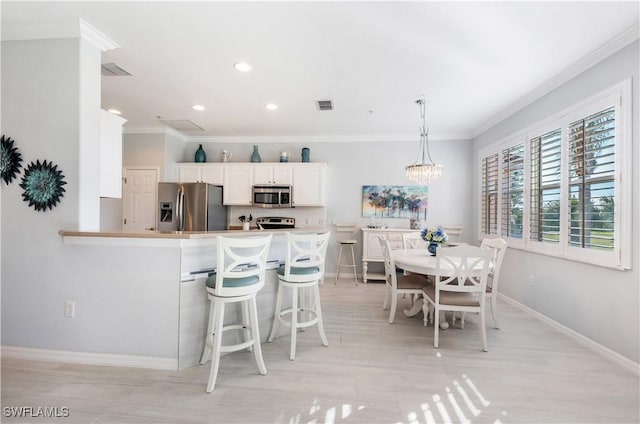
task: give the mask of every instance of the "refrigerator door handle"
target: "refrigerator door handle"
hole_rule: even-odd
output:
[[[177,194],[176,205],[177,205],[176,209],[178,224],[178,231],[183,231],[185,226],[184,219],[184,188],[181,184],[177,190]]]

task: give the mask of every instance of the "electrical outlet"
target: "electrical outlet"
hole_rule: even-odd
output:
[[[532,287],[536,286],[535,275],[531,274],[529,277],[529,285]]]
[[[65,305],[64,316],[67,317],[74,318],[75,316],[75,302],[70,300],[66,300],[68,301],[65,301]]]

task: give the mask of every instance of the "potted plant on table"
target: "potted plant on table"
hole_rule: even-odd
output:
[[[421,237],[424,241],[429,242],[428,249],[432,256],[435,256],[437,248],[448,240],[447,234],[443,231],[442,227],[438,226],[437,228],[426,228],[421,231]]]

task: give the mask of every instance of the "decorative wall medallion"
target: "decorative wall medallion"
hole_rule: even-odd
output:
[[[4,180],[7,185],[14,179],[19,172],[19,168],[21,167],[22,158],[16,147],[13,147],[14,141],[9,137],[2,136],[0,139],[0,169],[1,173],[0,177]]]
[[[41,164],[38,159],[35,163],[31,162],[27,167],[24,173],[20,187],[24,189],[23,195],[24,201],[29,201],[29,206],[33,206],[36,211],[45,211],[47,207],[51,209],[56,206],[65,191],[62,186],[66,184],[62,171],[57,170],[57,166],[45,160]]]

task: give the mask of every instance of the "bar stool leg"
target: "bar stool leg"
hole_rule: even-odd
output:
[[[336,280],[334,284],[338,285],[337,284],[337,282],[339,278],[341,265],[341,261],[343,246],[344,245],[340,244],[339,257],[338,255],[337,267]]]
[[[321,307],[319,287],[318,284],[314,285],[315,305],[315,310],[317,315],[318,321],[318,328],[322,342],[323,346],[328,346],[328,341],[324,330],[322,314]]]
[[[212,348],[213,342],[213,334],[214,318],[215,310],[214,303],[209,299],[209,313],[207,330],[204,349],[200,362],[200,364],[205,364],[211,357]]]
[[[252,330],[251,333],[253,337],[253,349],[256,361],[259,371],[261,375],[266,375],[267,371],[262,354],[261,347],[261,342],[258,329],[259,327],[257,312],[257,308],[256,297],[254,297],[246,302],[250,302],[249,307],[249,312],[251,320],[251,326]]]
[[[248,308],[250,308],[249,300],[241,302],[242,320],[243,330],[244,336],[244,340],[247,341],[252,339],[252,331],[254,327],[251,326],[250,321]],[[246,350],[250,352],[253,351],[253,346],[249,346]]]
[[[298,288],[293,286],[292,301],[291,324],[291,339],[290,356],[290,360],[295,360],[296,346],[297,327],[298,305]]]
[[[283,291],[284,290],[282,284],[278,283],[276,302],[275,308],[274,319],[272,326],[271,331],[267,340],[267,342],[271,343],[275,337],[277,332],[278,327],[281,316],[282,301]]]
[[[223,321],[225,304],[221,302],[216,305],[215,306],[213,339],[212,354],[212,361],[207,388],[207,392],[213,392],[217,378],[219,368],[221,344],[223,328]]]
[[[357,269],[355,257],[354,246],[352,243],[350,246],[351,248],[351,252],[354,275],[355,284],[357,287],[358,283],[357,274]]]

